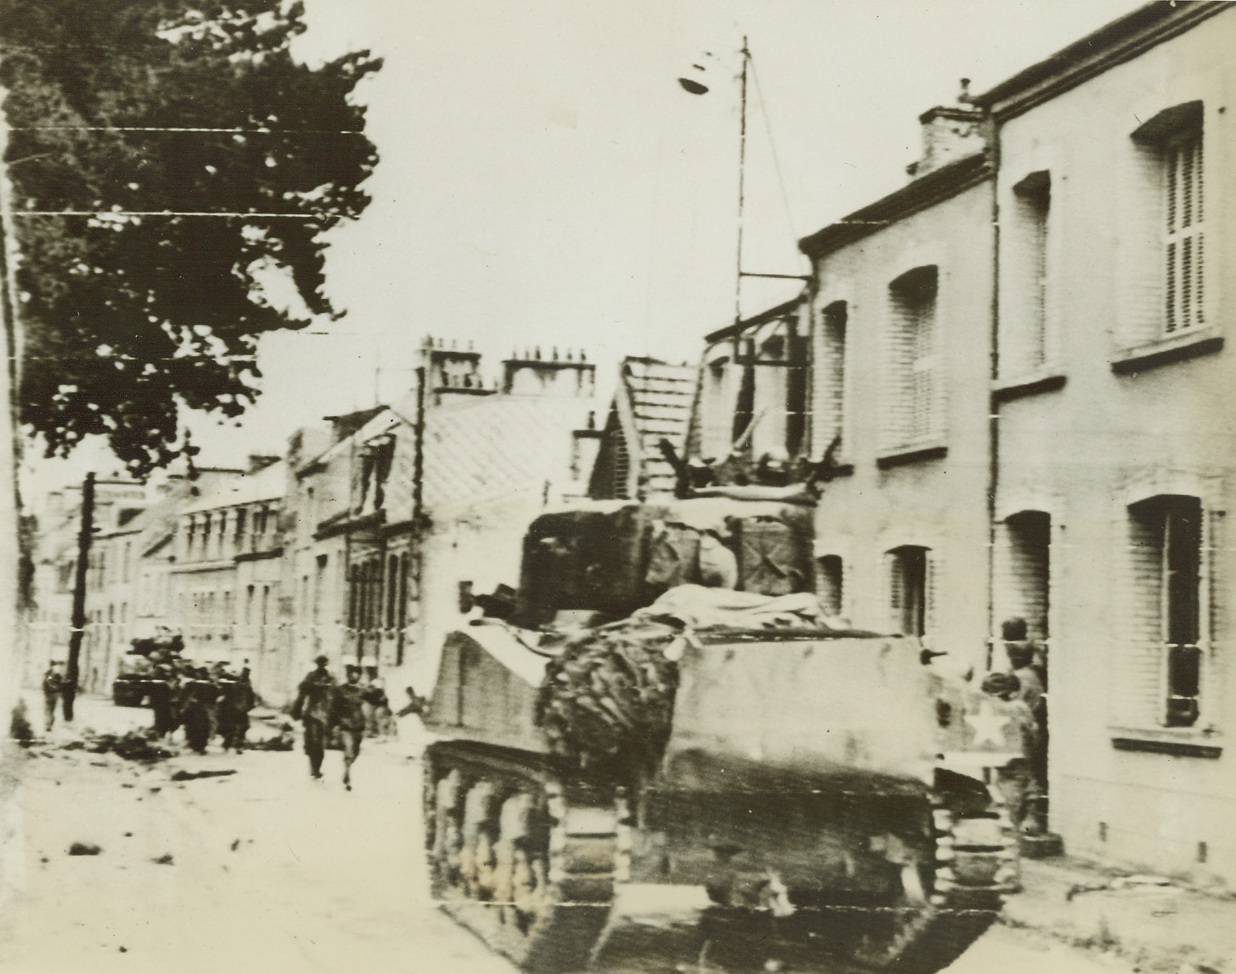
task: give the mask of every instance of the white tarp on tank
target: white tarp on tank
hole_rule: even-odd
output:
[[[637,612],[636,617],[673,619],[692,629],[724,628],[747,629],[791,628],[846,629],[845,621],[826,616],[816,595],[808,592],[777,596],[692,585],[682,585],[669,590],[650,606]]]

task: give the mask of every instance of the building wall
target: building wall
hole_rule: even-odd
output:
[[[460,582],[470,583],[470,591],[476,595],[492,593],[500,583],[519,588],[523,537],[530,523],[545,509],[540,491],[441,512],[424,539],[424,563],[416,640],[423,651],[408,656],[406,666],[391,673],[387,680],[392,701],[403,699],[403,687],[412,686],[421,694],[430,693],[436,681],[441,651],[447,633],[465,624],[477,612],[461,611]]]
[[[1236,10],[1229,10],[1003,123],[1000,132],[1001,346],[997,519],[1034,510],[1051,515],[1050,596],[1046,617],[1050,644],[1052,827],[1063,834],[1068,849],[1207,880],[1236,881],[1236,775],[1228,739],[1236,719],[1236,676],[1230,660],[1236,557],[1224,521],[1236,496],[1232,348],[1219,349],[1236,295],[1236,195],[1231,176],[1236,159],[1236,126],[1228,109],[1236,92]],[[1159,604],[1146,596],[1146,547],[1130,534],[1130,503],[1165,493],[1199,498],[1210,534],[1202,564],[1202,628],[1211,630],[1204,652],[1201,717],[1193,727],[1165,727],[1144,705],[1162,687],[1133,631],[1159,625]],[[1133,137],[1139,125],[1191,101],[1201,101],[1204,154],[1204,318],[1156,345],[1165,328],[1164,224],[1154,153]],[[1035,260],[1023,208],[1027,176],[1050,173],[1045,295],[1046,353],[1037,365],[1024,359],[1036,296],[1026,283],[1027,265]],[[1017,585],[997,577],[997,598],[1015,608]],[[1147,354],[1171,349],[1194,358],[1156,363]]]
[[[991,181],[987,181],[817,259],[812,309],[814,331],[812,456],[821,456],[839,430],[843,436],[842,458],[853,468],[825,485],[816,518],[816,558],[841,557],[841,611],[853,624],[887,632],[897,627],[889,551],[907,544],[927,549],[925,630],[929,643],[962,659],[982,662],[987,634],[988,466],[987,392],[992,305]],[[899,326],[893,283],[921,267],[936,267],[934,407],[936,428],[925,437],[908,430],[896,444],[888,431],[894,405],[888,386],[901,371],[892,358]],[[825,309],[834,308],[844,301],[847,320],[845,349],[824,342]],[[844,374],[844,390],[829,391]]]

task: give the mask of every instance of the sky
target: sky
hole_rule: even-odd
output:
[[[743,270],[802,275],[808,268],[796,240],[903,185],[920,146],[919,114],[934,105],[954,103],[963,76],[978,93],[1139,5],[1133,0],[371,0],[307,0],[309,29],[297,52],[310,61],[365,47],[386,59],[382,70],[358,89],[381,160],[367,187],[374,200],[359,222],[334,230],[327,259],[328,288],[345,318],[262,340],[263,396],[239,426],[199,418],[193,424],[203,466],[237,465],[250,453],[281,453],[294,430],[329,415],[396,399],[412,382],[419,344],[426,334],[477,346],[494,376],[503,357],[532,348],[585,349],[609,387],[622,355],[653,355],[677,362],[696,359],[703,335],[734,321],[741,63],[743,36],[749,48]],[[800,284],[746,280],[740,308],[745,317],[794,296]],[[701,63],[711,91],[695,98],[675,83]],[[107,463],[90,450],[54,473]]]

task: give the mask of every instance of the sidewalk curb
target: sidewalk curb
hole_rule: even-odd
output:
[[[1147,974],[1231,974],[1236,971],[1236,897],[1170,883],[1122,884],[1132,873],[1065,857],[1022,864],[1024,892],[1007,899],[999,921],[1004,925],[1101,956],[1116,958]]]

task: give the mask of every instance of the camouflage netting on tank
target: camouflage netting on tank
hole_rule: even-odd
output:
[[[624,777],[659,760],[669,735],[678,676],[677,664],[666,656],[666,651],[681,635],[682,629],[663,623],[633,619],[617,625],[589,632],[569,642],[562,655],[550,662],[538,696],[537,721],[545,733],[553,753],[590,776]]]

